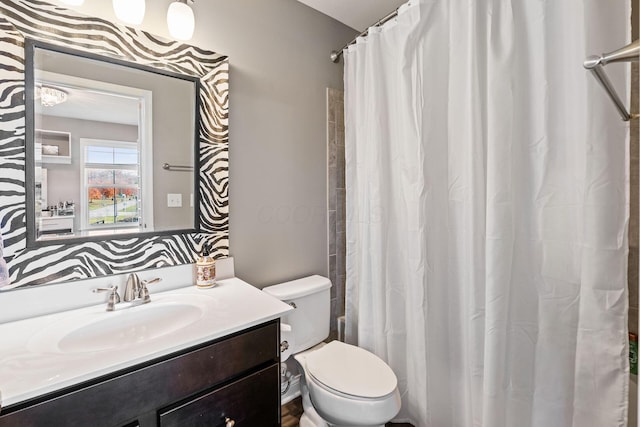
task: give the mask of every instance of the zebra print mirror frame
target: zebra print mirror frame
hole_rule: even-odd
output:
[[[210,246],[216,259],[228,255],[228,57],[189,45],[159,38],[148,33],[39,1],[3,0],[0,4],[0,131],[0,228],[4,242],[4,257],[9,266],[11,284],[2,289],[8,289],[82,279],[176,265],[193,263],[203,244]],[[200,233],[140,237],[73,244],[58,244],[37,248],[26,248],[25,130],[25,38],[44,41],[102,56],[133,62],[177,73],[198,77],[200,81],[199,176],[200,208]]]

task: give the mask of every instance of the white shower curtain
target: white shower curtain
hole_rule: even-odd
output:
[[[403,407],[397,419],[410,421],[418,427],[626,427],[628,374],[626,263],[628,208],[628,125],[621,122],[607,96],[581,65],[587,55],[615,49],[629,43],[629,0],[448,0],[412,0],[393,22],[375,30],[345,51],[345,91],[347,198],[347,339],[380,355],[398,375]],[[628,93],[628,65],[608,65],[607,72],[620,93]]]

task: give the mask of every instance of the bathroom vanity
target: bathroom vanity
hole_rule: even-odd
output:
[[[113,312],[104,312],[104,306],[84,308],[0,325],[0,334],[8,345],[0,349],[0,389],[3,407],[0,413],[0,426],[80,425],[85,426],[221,426],[246,425],[255,426],[280,426],[279,316],[292,308],[236,278],[221,281],[219,286],[205,290],[189,287],[151,295],[152,301],[141,306],[119,307]]]

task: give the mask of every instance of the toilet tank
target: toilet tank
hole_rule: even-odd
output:
[[[330,279],[317,275],[307,277],[267,287],[261,290],[295,307],[296,308],[282,317],[282,323],[290,325],[293,338],[293,347],[290,352],[294,354],[307,349],[325,340],[329,336],[330,316],[330,292],[331,284]]]

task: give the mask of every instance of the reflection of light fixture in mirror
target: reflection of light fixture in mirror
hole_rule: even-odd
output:
[[[59,0],[63,3],[74,6],[78,6],[83,4],[84,2],[84,0]]]
[[[193,35],[195,25],[194,12],[188,4],[189,0],[181,0],[179,1],[174,1],[171,3],[167,12],[167,24],[171,36],[179,40],[190,40]]]
[[[134,25],[139,25],[143,20],[145,12],[145,0],[113,0],[113,9],[118,19],[126,23]]]
[[[66,101],[68,97],[67,92],[57,88],[49,86],[42,85],[36,87],[36,99],[39,98],[42,105],[46,107],[51,107],[62,103]]]

